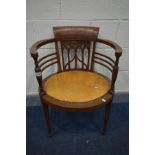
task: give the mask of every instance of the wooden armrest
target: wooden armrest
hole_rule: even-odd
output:
[[[38,64],[38,54],[37,49],[41,48],[40,47],[49,43],[55,42],[55,39],[49,38],[51,39],[47,39],[41,40],[32,45],[31,50],[30,48],[30,53],[32,57],[34,60],[35,64],[35,68],[36,76],[39,86],[40,94],[44,94],[43,86],[42,81],[42,71],[39,65]],[[46,68],[48,67],[47,65]]]
[[[30,53],[32,57],[35,57],[37,54],[37,49],[44,45],[48,44],[49,43],[55,42],[55,39],[49,38],[51,39],[46,39],[38,41],[34,44],[32,46],[30,50]]]
[[[121,56],[122,54],[122,48],[116,43],[112,41],[104,39],[97,39],[97,42],[103,43],[107,45],[108,45],[114,49],[115,49],[115,55],[117,55]]]

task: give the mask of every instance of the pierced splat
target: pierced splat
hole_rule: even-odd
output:
[[[90,63],[91,43],[90,41],[62,41],[60,42],[61,50],[62,66],[63,70],[76,69],[80,69],[89,70],[90,66],[89,61]]]

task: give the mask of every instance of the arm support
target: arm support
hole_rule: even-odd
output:
[[[119,68],[118,63],[119,63],[119,59],[122,54],[122,48],[116,43],[112,41],[104,39],[97,39],[97,42],[105,44],[113,48],[115,51],[116,60],[115,60],[112,73],[112,78],[111,89],[113,92],[114,88],[114,87],[117,76]]]
[[[37,80],[39,85],[39,89],[41,94],[44,94],[42,82],[42,73],[40,68],[38,64],[38,54],[37,49],[41,48],[40,47],[49,43],[55,42],[55,39],[44,39],[46,40],[41,40],[37,42],[34,44],[33,45],[30,50],[30,53],[33,59],[34,59],[35,65],[35,71]]]

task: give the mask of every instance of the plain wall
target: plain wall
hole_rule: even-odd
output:
[[[29,51],[32,44],[39,40],[53,37],[52,26],[68,26],[72,25],[89,26],[96,26],[100,27],[99,37],[115,41],[117,43],[123,48],[123,54],[121,58],[119,64],[120,68],[117,81],[116,82],[116,92],[128,92],[129,86],[129,33],[129,19],[128,15],[129,13],[128,0],[27,0],[27,18],[26,22],[27,26],[27,40],[26,44],[27,72],[26,77],[27,81],[27,89],[26,91],[27,95],[37,94],[38,90],[38,86],[34,71],[34,64],[32,59],[30,56]],[[46,46],[42,48],[41,53],[47,53],[51,51],[52,46]],[[107,54],[110,49],[106,48],[102,49],[102,47],[98,47],[98,50],[104,50]]]

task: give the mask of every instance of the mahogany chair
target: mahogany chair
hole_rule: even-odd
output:
[[[42,40],[35,43],[31,48],[30,52],[35,64],[35,70],[36,76],[39,86],[39,91],[40,99],[42,103],[49,136],[53,135],[52,134],[51,124],[50,122],[48,108],[50,106],[67,111],[87,111],[95,109],[101,107],[105,107],[104,118],[104,125],[102,131],[103,134],[105,134],[107,127],[112,102],[114,94],[114,89],[115,83],[117,76],[119,67],[118,66],[119,59],[122,54],[122,48],[117,44],[109,40],[99,39],[98,37],[99,27],[70,26],[66,26],[64,27],[53,27],[54,34],[54,38]],[[38,59],[38,54],[37,50],[44,45],[53,43],[55,47],[55,52]],[[114,49],[115,53],[115,58],[114,60],[110,57],[104,54],[104,52],[100,53],[96,51],[96,47],[99,44],[104,44]],[[95,64],[99,64],[106,69],[111,72],[111,79],[104,75],[95,71],[94,66]],[[57,71],[45,78],[42,76],[45,70],[53,65],[57,65]]]

